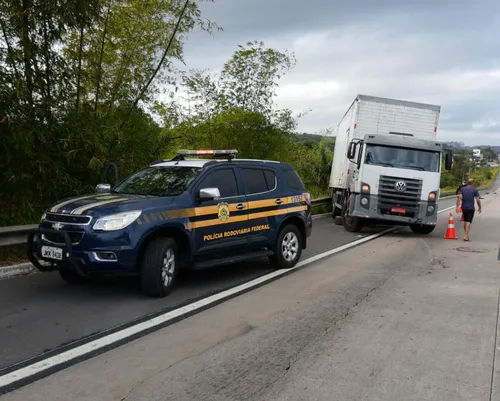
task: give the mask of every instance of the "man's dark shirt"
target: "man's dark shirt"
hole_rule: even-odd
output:
[[[472,211],[476,210],[474,204],[475,198],[479,198],[479,193],[477,189],[475,187],[471,186],[465,186],[460,189],[459,194],[462,194],[462,210],[467,211]]]

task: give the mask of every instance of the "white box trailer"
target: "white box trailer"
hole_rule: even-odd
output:
[[[358,95],[354,100],[338,125],[330,181],[330,188],[347,188],[347,179],[349,168],[351,163],[346,156],[349,144],[353,140],[361,140],[367,135],[396,133],[412,135],[416,138],[422,139],[435,140],[436,136],[440,113],[440,106],[398,100],[364,95]]]
[[[338,224],[343,224],[346,231],[360,231],[366,221],[371,220],[383,223],[409,225],[414,232],[429,233],[433,230],[437,220],[437,200],[439,196],[439,188],[443,147],[436,139],[441,106],[370,96],[358,95],[352,103],[338,125],[330,182],[332,197],[333,214]],[[446,151],[445,169],[451,169],[452,159],[451,151]]]

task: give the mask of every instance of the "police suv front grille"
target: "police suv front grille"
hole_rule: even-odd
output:
[[[63,235],[61,234],[52,233],[50,234],[43,234],[42,237],[43,240],[51,243],[61,245],[65,245],[65,241]],[[80,232],[64,231],[69,234],[71,241],[73,245],[80,243],[84,235],[84,232]]]
[[[419,202],[421,198],[422,180],[387,176],[381,176],[379,181],[378,204],[381,214],[390,214],[392,207],[398,207],[405,208],[406,212],[405,216],[412,217],[416,216],[418,214],[419,206]],[[398,191],[396,188],[396,184],[403,181],[406,185],[406,189],[403,191]]]
[[[88,225],[93,217],[88,216],[59,214],[47,213],[45,219],[50,222],[58,222],[67,224],[80,225]]]

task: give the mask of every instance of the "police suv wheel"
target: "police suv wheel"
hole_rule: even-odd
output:
[[[302,236],[299,229],[294,225],[287,225],[280,231],[274,249],[274,255],[270,257],[271,262],[277,267],[286,269],[294,267],[300,259],[302,252]]]
[[[141,264],[141,285],[143,293],[151,297],[163,297],[169,294],[172,290],[177,276],[178,268],[178,250],[176,242],[171,238],[159,237],[152,240],[147,246]]]

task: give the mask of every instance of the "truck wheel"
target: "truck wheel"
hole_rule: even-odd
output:
[[[429,234],[434,231],[435,227],[434,225],[428,225],[416,224],[412,224],[411,226],[410,224],[410,229],[416,234],[420,234],[424,235]]]
[[[344,203],[344,207],[342,211],[342,219],[343,225],[345,230],[349,232],[359,232],[362,230],[364,223],[363,225],[363,220],[358,217],[349,216],[348,211],[349,210],[348,203],[348,199],[346,196],[346,199]]]
[[[143,293],[151,297],[164,297],[172,291],[178,272],[178,250],[176,242],[171,238],[159,237],[152,240],[146,247],[141,264],[141,285]]]
[[[288,269],[293,267],[297,264],[301,257],[303,244],[302,243],[302,236],[297,226],[291,224],[285,226],[280,232],[274,246],[274,254],[269,258],[272,264],[279,268]]]
[[[69,284],[73,285],[82,283],[86,281],[86,279],[78,274],[78,272],[66,267],[60,267],[58,271],[62,279]]]

